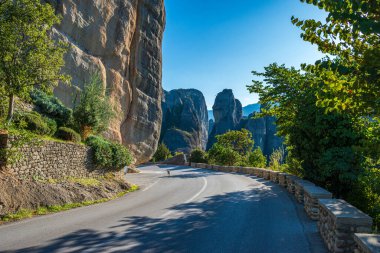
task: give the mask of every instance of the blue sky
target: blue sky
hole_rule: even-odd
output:
[[[233,89],[235,96],[245,105],[257,102],[259,98],[255,95],[249,94],[245,86],[251,83],[252,77],[251,70],[259,70],[273,62],[283,63],[289,66],[298,66],[306,61],[311,63],[322,57],[315,46],[303,41],[300,37],[300,30],[291,24],[290,19],[292,15],[301,18],[309,18],[322,19],[327,15],[314,6],[302,3],[298,0],[165,0],[167,15],[167,21],[163,49],[163,87],[167,90],[182,88],[193,88],[201,90],[205,96],[208,107],[212,107],[217,93],[226,88]]]

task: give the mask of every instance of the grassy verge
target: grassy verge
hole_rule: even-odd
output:
[[[62,205],[57,205],[45,207],[39,207],[38,209],[34,210],[22,209],[15,213],[10,214],[0,217],[0,224],[4,222],[10,222],[30,218],[34,216],[45,215],[65,211],[76,208],[88,206],[92,205],[106,202],[122,197],[128,193],[138,190],[140,188],[136,185],[133,185],[130,189],[121,192],[117,194],[111,198],[105,198],[97,200],[91,201],[86,201],[79,203],[69,203]]]

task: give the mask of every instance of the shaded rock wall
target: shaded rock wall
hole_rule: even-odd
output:
[[[169,92],[164,91],[164,96],[162,101],[163,117],[163,123],[161,133],[161,141],[165,143],[172,152],[179,152],[190,153],[193,149],[198,148],[205,149],[208,138],[208,117],[207,108],[204,96],[200,91],[193,89],[180,89],[178,90],[173,90]]]
[[[215,120],[213,128],[210,134],[207,146],[207,149],[210,149],[216,140],[215,136],[226,133],[230,130],[236,130],[239,124],[242,119],[242,105],[240,101],[235,98],[233,93],[231,89],[225,89],[216,96],[215,102],[213,106],[213,112]]]
[[[55,90],[55,95],[67,105],[72,107],[73,101],[84,85],[94,73],[98,73],[109,91],[117,116],[112,122],[110,129],[104,134],[108,138],[120,142],[128,146],[135,155],[137,163],[148,161],[156,149],[160,133],[162,119],[161,104],[162,88],[161,84],[162,68],[162,41],[165,24],[165,12],[163,0],[67,0],[55,1],[49,0],[56,8],[57,13],[63,15],[62,23],[53,30],[53,38],[68,42],[71,48],[65,57],[66,63],[63,72],[69,74],[72,78],[72,86],[60,85]]]

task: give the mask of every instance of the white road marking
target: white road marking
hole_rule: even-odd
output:
[[[161,179],[162,178],[159,179],[155,182],[150,185],[143,190],[141,191],[144,192],[148,190],[158,183]]]
[[[184,202],[184,204],[190,203],[191,202],[201,195],[206,189],[208,184],[207,179],[204,177],[202,177],[204,183],[203,186],[200,191],[193,196],[191,198]],[[175,212],[176,212],[175,210],[171,210],[167,212],[160,216],[160,218],[164,218],[169,216]]]

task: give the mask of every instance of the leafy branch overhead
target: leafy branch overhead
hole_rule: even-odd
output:
[[[292,23],[302,30],[301,36],[304,40],[317,45],[320,51],[326,54],[326,58],[319,61],[312,65],[303,64],[303,69],[309,72],[317,74],[321,78],[319,83],[323,88],[317,92],[318,98],[318,105],[325,107],[330,111],[335,110],[340,110],[358,114],[379,115],[380,101],[379,102],[380,84],[380,5],[379,1],[351,0],[344,0],[340,1],[332,0],[301,0],[314,5],[328,12],[328,14],[325,22],[310,19],[306,20],[300,20],[292,16]]]

